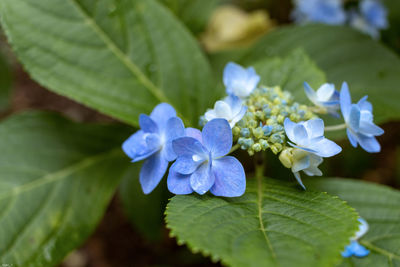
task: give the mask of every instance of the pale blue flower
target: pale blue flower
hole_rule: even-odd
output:
[[[295,0],[295,4],[296,8],[292,14],[296,21],[301,22],[316,22],[334,25],[340,25],[345,23],[346,19],[346,14],[343,8],[342,0]]]
[[[324,137],[324,123],[322,119],[314,119],[303,122],[296,123],[292,122],[289,118],[286,118],[284,122],[284,126],[286,134],[288,138],[291,142],[287,142],[292,146],[314,154],[321,157],[330,157],[335,155],[341,152],[341,147],[334,142]]]
[[[308,83],[304,82],[304,89],[307,96],[312,103],[317,106],[325,110],[332,115],[337,117],[340,115],[336,112],[340,108],[339,97],[339,92],[335,89],[335,85],[327,83],[323,84],[316,92],[312,89]]]
[[[380,1],[374,0],[365,0],[360,3],[360,13],[354,11],[350,12],[350,25],[355,28],[367,34],[376,39],[381,35],[379,31],[388,27],[387,13],[386,9]]]
[[[387,15],[387,11],[383,4],[382,5],[381,1],[375,0],[363,0],[360,4],[360,9],[362,14],[369,25],[378,29],[384,29],[388,27]]]
[[[370,251],[360,244],[358,242],[359,239],[367,232],[369,228],[368,224],[364,219],[360,218],[357,220],[360,222],[359,229],[353,238],[350,239],[350,243],[345,249],[342,253],[342,256],[346,258],[349,257],[354,256],[359,257],[363,257],[367,256],[370,252]]]
[[[141,129],[127,139],[122,146],[123,151],[135,162],[146,159],[142,166],[139,177],[142,188],[145,194],[149,193],[157,186],[167,170],[168,162],[175,160],[176,155],[172,148],[172,140],[185,135],[184,125],[180,118],[176,117],[176,112],[173,107],[165,103],[161,103],[155,107],[150,116],[143,114],[140,115],[139,122]]]
[[[240,121],[245,114],[247,109],[243,104],[243,102],[238,96],[230,95],[225,98],[216,102],[213,109],[209,110],[205,113],[204,117],[206,121],[210,121],[217,118],[221,118],[226,119],[229,123],[231,128],[238,122]]]
[[[285,150],[287,154],[283,155],[289,162],[287,167],[291,167],[293,174],[301,186],[305,189],[300,176],[300,171],[304,172],[309,176],[321,176],[323,173],[317,168],[322,162],[324,157],[331,157],[341,152],[342,148],[332,141],[324,137],[324,123],[322,119],[315,119],[297,123],[292,122],[289,118],[285,118],[284,125],[285,132],[289,140],[288,142],[294,149],[290,153],[289,150]]]
[[[256,73],[253,67],[250,67],[246,69],[239,65],[233,62],[229,62],[224,69],[223,78],[224,86],[225,84],[227,94],[236,96],[242,99],[250,95],[257,86],[260,80],[260,76]]]
[[[171,166],[167,181],[169,190],[175,194],[191,194],[193,191],[199,194],[204,194],[208,191],[217,196],[232,197],[240,196],[245,192],[246,182],[244,169],[240,162],[235,158],[227,155],[232,147],[232,133],[228,122],[224,119],[214,119],[207,123],[204,127],[201,133],[197,130],[192,129],[188,132],[186,137],[182,137],[173,141],[173,148],[178,157],[175,163]]]
[[[373,123],[372,107],[371,103],[367,101],[367,96],[365,96],[359,100],[356,104],[352,104],[351,99],[350,93],[346,82],[344,82],[341,89],[340,96],[340,101],[341,111],[346,124],[347,130],[347,135],[352,146],[356,148],[359,143],[362,148],[368,152],[372,153],[381,151],[380,145],[374,136],[379,136],[383,134],[384,130],[378,126]]]

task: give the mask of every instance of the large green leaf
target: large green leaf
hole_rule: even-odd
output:
[[[173,12],[191,31],[195,34],[202,32],[207,24],[212,13],[221,0],[159,0]]]
[[[398,56],[384,46],[364,35],[350,28],[324,25],[308,25],[306,26],[291,26],[283,27],[268,34],[249,49],[227,53],[218,56],[214,61],[219,67],[229,58],[245,65],[252,65],[263,57],[284,56],[299,47],[303,48],[307,53],[327,75],[327,80],[336,84],[340,88],[342,81],[348,81],[354,101],[367,94],[374,105],[374,112],[377,123],[400,118],[399,92],[398,87],[400,83],[400,60]]]
[[[179,244],[187,244],[194,251],[200,251],[204,254],[231,266],[331,266],[340,260],[340,253],[357,228],[356,212],[337,197],[332,197],[324,193],[301,190],[298,185],[262,178],[256,179],[248,179],[246,192],[242,197],[234,198],[221,198],[217,197],[192,195],[174,197],[167,206],[166,217],[167,225],[171,230],[171,234],[177,237]]]
[[[318,86],[326,81],[325,75],[307,55],[303,50],[295,50],[284,58],[265,58],[255,62],[253,65],[258,73],[261,77],[261,84],[269,86],[280,86],[285,90],[292,92],[295,98],[295,101],[299,101],[304,104],[308,104],[310,102],[304,98],[303,84],[306,80],[313,86]]]
[[[101,125],[84,125],[71,122],[54,114],[40,113],[33,113],[13,116],[0,124],[0,150],[2,151],[0,163],[0,263],[16,266],[52,266],[61,261],[69,251],[80,245],[94,229],[102,216],[124,172],[129,165],[129,160],[124,157],[119,144],[127,135],[126,127]]]
[[[217,93],[213,87],[209,66],[195,40],[168,10],[156,1],[126,0],[1,0],[0,5],[0,13],[4,28],[13,48],[32,77],[47,88],[121,120],[137,125],[139,113],[149,113],[158,102],[168,102],[174,105],[185,121],[197,122],[199,117],[213,102]]]
[[[385,186],[348,179],[334,179],[323,178],[319,179],[310,179],[305,181],[306,187],[326,191],[331,194],[337,195],[358,211],[360,215],[369,223],[370,228],[367,234],[359,242],[371,251],[370,255],[364,258],[358,258],[354,257],[344,260],[342,266],[391,266],[400,266],[400,192]]]

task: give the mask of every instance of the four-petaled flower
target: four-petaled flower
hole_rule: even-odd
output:
[[[303,171],[308,175],[322,175],[321,171],[317,168],[322,161],[322,157],[331,157],[341,152],[342,148],[332,141],[324,137],[324,123],[322,119],[315,119],[297,123],[292,122],[289,118],[286,118],[284,122],[284,129],[289,140],[288,142],[292,147],[297,148],[292,151],[291,158],[291,164],[292,170],[297,180],[304,189],[304,185],[302,184],[299,172]]]
[[[360,218],[357,220],[360,222],[359,229],[353,238],[351,238],[350,243],[345,249],[342,253],[342,256],[346,258],[349,257],[353,256],[353,255],[357,257],[363,257],[367,256],[370,252],[370,251],[360,244],[358,242],[359,239],[368,231],[369,227],[367,223],[364,219]]]
[[[231,128],[239,121],[240,121],[245,114],[247,109],[243,104],[243,102],[238,96],[230,95],[225,98],[216,102],[213,109],[209,110],[205,113],[204,117],[206,121],[210,121],[217,118],[221,118],[226,119],[229,123]]]
[[[156,187],[164,175],[168,167],[168,162],[175,160],[176,155],[172,148],[172,141],[178,137],[184,136],[185,132],[184,125],[180,118],[176,117],[176,113],[173,107],[165,103],[161,103],[155,107],[150,116],[143,114],[140,115],[139,122],[141,129],[127,139],[122,146],[124,152],[135,162],[147,159],[143,164],[140,173],[140,182],[144,193],[148,194]]]
[[[352,146],[356,148],[359,143],[361,147],[368,152],[372,153],[380,151],[380,145],[374,136],[379,136],[383,134],[384,130],[378,126],[373,123],[372,107],[371,103],[367,101],[367,96],[365,96],[359,100],[357,104],[352,104],[351,99],[350,93],[346,82],[344,82],[340,93],[340,103],[341,111],[345,121],[347,129],[347,135]]]
[[[336,117],[340,116],[336,111],[340,108],[339,99],[339,92],[335,88],[334,84],[325,83],[315,92],[310,86],[307,82],[304,82],[304,86],[305,92],[310,101],[318,107],[319,107]]]
[[[226,66],[224,70],[223,77],[223,81],[226,88],[227,95],[234,95],[242,99],[246,97],[252,93],[252,92],[257,86],[260,80],[260,75],[259,77],[252,66],[246,69],[239,65],[230,61]]]
[[[214,119],[207,123],[200,134],[199,130],[191,129],[187,132],[188,136],[179,138],[173,141],[173,148],[178,157],[175,163],[171,166],[167,181],[169,190],[173,193],[178,194],[189,194],[194,191],[200,194],[204,194],[208,191],[217,196],[232,197],[241,196],[245,191],[246,184],[245,173],[242,165],[236,158],[229,156],[224,156],[229,153],[232,146],[232,132],[229,123],[224,119]]]

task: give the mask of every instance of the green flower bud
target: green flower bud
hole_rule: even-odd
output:
[[[293,163],[292,163],[293,161],[292,148],[286,148],[280,153],[279,158],[279,159],[283,165],[284,166],[287,168],[291,168]]]
[[[262,150],[262,146],[258,143],[255,143],[252,147],[252,149],[256,152],[260,152]]]

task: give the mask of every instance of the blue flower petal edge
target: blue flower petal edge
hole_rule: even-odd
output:
[[[155,107],[150,115],[141,114],[139,118],[139,124],[141,129],[128,138],[123,144],[122,148],[126,155],[130,157],[134,162],[145,160],[142,166],[139,179],[144,193],[149,194],[157,186],[164,175],[168,167],[168,162],[175,160],[176,155],[172,147],[172,140],[185,135],[185,129],[183,123],[180,118],[176,117],[176,113],[173,107],[165,103],[161,103]]]

